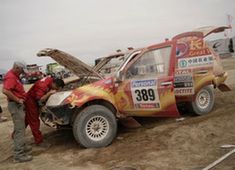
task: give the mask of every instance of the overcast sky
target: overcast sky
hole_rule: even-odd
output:
[[[0,68],[6,69],[10,68],[14,60],[20,59],[25,61],[30,64],[35,63],[43,65],[53,60],[45,58],[40,58],[36,57],[36,53],[43,48],[57,48],[78,57],[85,62],[91,64],[95,58],[102,57],[114,52],[115,50],[125,48],[129,46],[138,47],[146,46],[163,41],[166,37],[170,38],[179,33],[191,30],[198,27],[213,25],[219,26],[227,24],[226,15],[230,13],[234,18],[232,26],[235,28],[235,0],[0,0]],[[234,31],[230,32],[230,36],[235,36]]]

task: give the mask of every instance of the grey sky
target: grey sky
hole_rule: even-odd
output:
[[[40,50],[47,47],[60,49],[73,55],[88,63],[93,63],[93,59],[112,53],[117,49],[122,49],[129,46],[138,47],[149,45],[163,41],[166,37],[170,38],[176,34],[191,30],[198,27],[212,25],[226,25],[226,13],[234,16],[233,27],[235,26],[235,0],[95,0],[0,0],[0,68],[8,69],[17,58],[25,61],[28,63],[33,63],[44,64],[53,60],[45,58],[37,58],[36,53]],[[234,31],[229,34],[234,37]]]

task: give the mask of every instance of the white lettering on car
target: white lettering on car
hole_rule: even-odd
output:
[[[186,58],[182,58],[178,59],[178,67],[181,68],[185,68],[198,67],[206,65],[209,66],[207,65],[211,65],[213,64],[213,60],[214,60],[212,55],[205,55],[203,56],[192,57]]]
[[[175,95],[181,96],[186,95],[193,95],[194,93],[194,83],[193,79],[192,72],[191,70],[178,70],[175,75],[174,80],[174,91]]]

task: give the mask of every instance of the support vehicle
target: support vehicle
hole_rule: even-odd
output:
[[[42,78],[43,78],[44,75],[43,74],[41,71],[41,66],[39,66],[36,64],[30,64],[26,66],[27,70],[27,71],[23,77],[21,78],[24,78],[26,82],[31,83],[33,83]]]
[[[116,136],[117,128],[117,121],[127,118],[134,117],[180,117],[179,108],[186,106],[194,113],[198,115],[202,115],[211,111],[213,107],[215,99],[213,89],[217,88],[223,91],[227,91],[231,89],[224,83],[228,75],[223,69],[218,55],[205,43],[204,38],[209,34],[223,31],[229,27],[205,27],[194,31],[180,34],[169,40],[162,43],[153,45],[138,49],[132,49],[125,52],[119,52],[100,59],[96,66],[91,67],[78,59],[66,53],[56,49],[46,49],[39,52],[37,56],[49,56],[62,65],[74,72],[79,78],[78,82],[74,89],[58,92],[50,97],[45,106],[41,111],[41,118],[45,124],[55,127],[68,125],[72,126],[75,139],[83,146],[87,148],[102,147],[109,145]]]

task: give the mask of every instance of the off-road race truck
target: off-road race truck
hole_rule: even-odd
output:
[[[46,49],[39,52],[37,56],[49,56],[62,65],[74,72],[78,76],[77,85],[72,85],[68,84],[67,90],[70,87],[74,89],[58,92],[51,96],[41,111],[41,118],[44,123],[53,127],[72,125],[74,137],[85,148],[102,147],[109,145],[116,136],[117,128],[117,121],[132,117],[180,117],[179,108],[186,106],[194,113],[198,115],[202,115],[211,111],[213,107],[215,98],[213,92],[213,88],[217,88],[223,91],[230,91],[229,87],[224,84],[228,74],[223,70],[219,57],[207,44],[203,39],[209,34],[223,31],[229,27],[205,27],[191,32],[180,34],[168,41],[143,48],[129,50],[125,52],[118,52],[107,57],[101,58],[99,63],[95,66],[91,67],[78,59],[66,53],[56,49]]]

